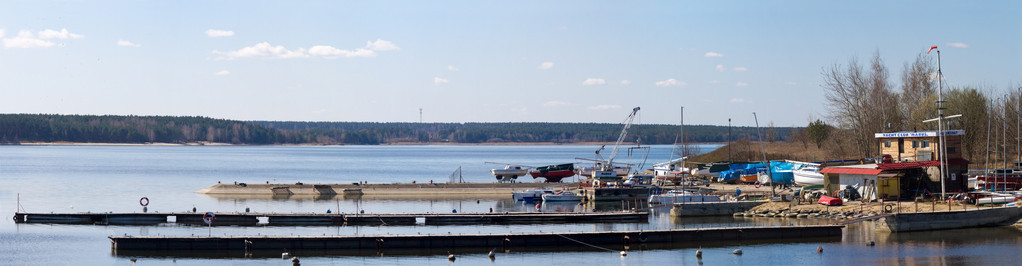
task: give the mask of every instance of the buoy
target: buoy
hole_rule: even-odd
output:
[[[448,253],[449,253],[448,260],[452,262],[456,260],[456,259],[455,255],[451,254],[449,250]]]
[[[698,250],[697,248],[696,255],[696,257],[701,259],[702,257],[702,253],[703,253],[701,249],[701,246]]]
[[[742,255],[743,253],[742,249],[735,249],[733,252],[734,255]]]
[[[823,251],[822,245],[819,245],[816,251],[819,253],[822,253]]]
[[[494,250],[496,249],[491,249],[493,250],[489,251],[488,256],[491,260],[494,260],[495,258],[495,254]]]
[[[626,251],[621,251],[620,254],[622,257],[628,256],[627,255]]]
[[[293,257],[291,260],[291,261],[294,266],[298,266],[300,265],[300,261],[298,257]]]

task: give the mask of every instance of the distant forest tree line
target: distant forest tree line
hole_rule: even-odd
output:
[[[369,145],[395,143],[519,143],[540,142],[566,144],[589,142],[615,142],[623,125],[604,123],[406,123],[240,121],[199,117],[171,116],[122,116],[15,114],[0,114],[0,143],[11,144],[38,142],[115,143],[221,143],[263,145],[280,144],[358,144]],[[671,144],[677,142],[680,129],[677,125],[642,124],[631,126],[626,143]],[[685,142],[728,142],[728,126],[685,125]],[[769,126],[760,130],[765,141],[787,141],[804,129],[798,128]],[[731,139],[760,140],[756,127],[731,127]]]

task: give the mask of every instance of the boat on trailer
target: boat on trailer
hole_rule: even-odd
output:
[[[538,167],[528,172],[534,178],[545,178],[545,182],[551,183],[554,182],[561,182],[562,178],[570,177],[575,175],[574,169],[574,164],[571,163],[567,164],[550,165],[546,166]]]
[[[503,168],[491,169],[491,173],[495,176],[498,181],[513,181],[517,179],[517,177],[526,175],[529,171],[529,167],[518,165],[512,165],[508,164]]]

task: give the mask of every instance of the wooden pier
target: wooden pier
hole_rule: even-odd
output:
[[[365,251],[391,249],[441,249],[456,250],[456,248],[489,249],[507,250],[513,248],[545,246],[569,246],[592,245],[619,246],[661,243],[694,243],[716,241],[740,241],[820,238],[841,237],[843,226],[835,225],[813,226],[744,227],[732,228],[682,229],[635,231],[549,233],[413,235],[322,236],[126,236],[110,236],[113,252],[158,251],[240,252],[264,250],[277,251],[285,250],[294,251],[336,250]]]
[[[562,223],[647,222],[649,214],[645,212],[626,212],[559,213],[545,212],[466,213],[390,214],[340,214],[260,213],[214,213],[215,218],[211,226],[254,226],[258,225],[277,226],[328,226],[351,225],[414,225],[421,220],[423,224],[430,225],[481,224],[529,224]],[[128,225],[153,225],[172,222],[177,224],[198,225],[206,225],[203,219],[205,213],[28,213],[15,213],[14,218],[16,223],[71,224]],[[267,220],[262,225],[259,220]]]

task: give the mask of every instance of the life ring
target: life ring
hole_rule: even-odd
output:
[[[147,197],[144,197],[140,198],[139,202],[141,206],[146,207],[149,203],[149,199]]]
[[[203,216],[203,218],[202,218],[205,223],[211,225],[215,220],[215,214],[212,212],[206,212]]]
[[[884,205],[884,211],[887,213],[891,213],[893,209],[893,205]]]
[[[761,184],[757,182],[757,183],[754,184],[755,188],[760,188],[761,186]]]

